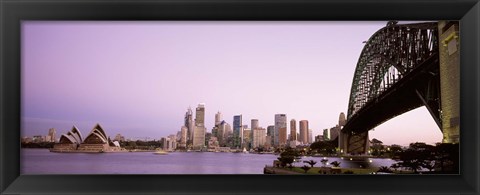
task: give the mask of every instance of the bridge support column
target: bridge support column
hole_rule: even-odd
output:
[[[442,143],[459,143],[460,123],[460,68],[460,51],[459,42],[460,44],[459,35],[459,23],[450,21],[441,21],[438,23],[439,41],[440,72],[441,104],[441,114],[443,138]]]
[[[368,131],[361,133],[345,132],[341,132],[341,136],[339,142],[340,150],[343,151],[343,154],[367,154],[367,152],[369,148],[369,140]]]

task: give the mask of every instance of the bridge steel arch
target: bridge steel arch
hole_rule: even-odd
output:
[[[380,124],[396,116],[421,106],[426,106],[440,129],[442,125],[441,114],[439,67],[439,47],[438,22],[433,22],[398,25],[394,22],[389,22],[386,26],[375,33],[366,42],[358,60],[352,83],[348,107],[347,122],[342,130],[339,142],[340,149],[348,153],[366,153],[368,146],[368,131]]]

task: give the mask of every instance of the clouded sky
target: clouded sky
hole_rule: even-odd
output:
[[[287,114],[287,119],[308,120],[314,135],[320,134],[322,130],[337,125],[340,112],[347,113],[349,95],[356,63],[366,40],[379,29],[385,26],[386,22],[170,22],[57,22],[23,21],[22,29],[22,136],[45,135],[50,127],[57,128],[57,134],[66,133],[75,124],[85,136],[96,123],[100,123],[112,138],[118,133],[132,139],[148,137],[155,139],[175,133],[181,129],[185,112],[190,105],[194,109],[200,103],[206,103],[206,127],[209,132],[213,126],[215,113],[220,110],[226,122],[233,124],[233,115],[242,114],[244,124],[250,125],[250,119],[259,119],[260,126],[265,127],[273,124],[275,114],[282,113]],[[421,107],[391,120],[370,131],[370,138],[377,138],[387,144],[406,144],[417,141],[431,143],[440,142],[443,135],[425,108]]]

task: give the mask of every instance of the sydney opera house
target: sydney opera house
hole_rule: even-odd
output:
[[[67,133],[61,135],[59,142],[55,144],[53,148],[49,151],[54,152],[114,152],[123,151],[119,146],[118,142],[111,142],[108,138],[105,132],[102,127],[98,124],[96,124],[89,134],[83,139],[81,132],[79,131],[77,127],[73,126],[71,130]]]

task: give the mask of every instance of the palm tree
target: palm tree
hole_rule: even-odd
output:
[[[313,169],[313,167],[317,162],[313,160],[308,160],[310,161],[304,161],[302,162],[309,164]]]
[[[301,169],[303,169],[305,172],[306,174],[310,168],[311,169],[312,168],[306,165],[302,166]]]
[[[399,167],[400,168],[399,164],[397,163],[395,163],[390,166],[390,167],[394,169],[395,173]]]
[[[435,168],[434,165],[434,161],[427,161],[421,166],[424,168],[428,169],[430,173],[431,172],[433,172],[431,171]]]
[[[341,163],[337,161],[333,161],[333,162],[329,164],[332,164],[333,167],[339,167],[339,166]]]
[[[326,164],[328,161],[328,159],[322,159],[321,162],[325,167],[326,165]]]
[[[384,166],[382,166],[378,168],[380,169],[376,172],[378,172],[391,173],[392,171],[388,168],[390,167]]]

